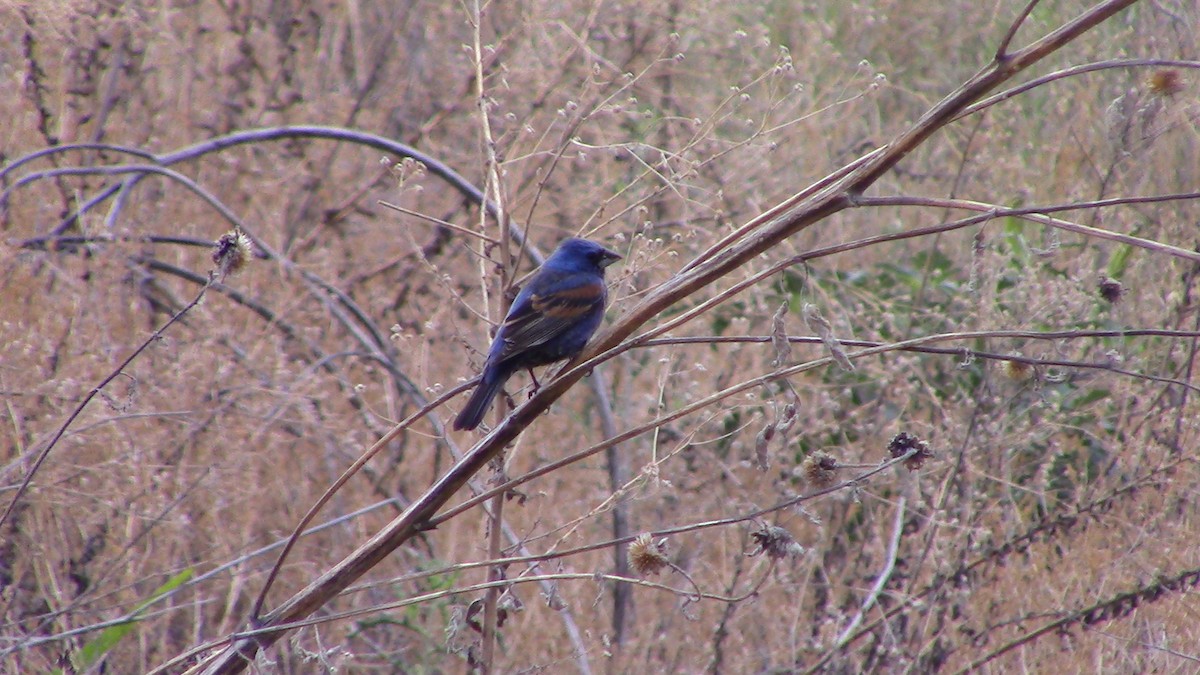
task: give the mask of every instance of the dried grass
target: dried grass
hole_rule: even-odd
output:
[[[0,670],[33,673],[80,663],[110,622],[132,615],[171,576],[190,570],[196,577],[154,603],[106,656],[109,672],[143,672],[243,629],[278,547],[340,474],[399,421],[476,374],[501,302],[498,247],[380,205],[380,200],[499,239],[500,229],[442,175],[363,143],[296,136],[208,152],[169,167],[218,200],[271,257],[222,278],[158,340],[146,340],[201,292],[216,240],[235,225],[171,175],[151,175],[73,220],[80,206],[134,173],[79,173],[159,158],[228,133],[297,123],[363,129],[415,147],[486,191],[543,252],[567,234],[586,233],[627,254],[610,276],[613,321],[720,238],[831,171],[889,141],[989,60],[1022,3],[981,11],[976,3],[504,3],[486,6],[475,54],[470,13],[460,4],[99,3],[80,1],[3,8],[0,55],[14,87],[4,102],[0,320],[5,506],[71,412],[143,342],[147,346],[67,426],[0,528]],[[581,382],[506,451],[503,469],[475,477],[481,492],[640,425],[652,430],[508,491],[498,553],[480,506],[423,531],[259,658],[262,671],[459,671],[482,659],[496,671],[799,672],[1194,672],[1200,635],[1188,603],[1197,583],[1197,264],[1167,250],[1196,248],[1200,201],[1192,197],[1056,213],[1056,217],[1149,241],[1144,249],[1007,217],[938,234],[881,241],[789,267],[671,331],[669,340],[627,351],[600,367],[606,401]],[[794,235],[661,317],[663,322],[776,263],[815,249],[970,217],[951,197],[1012,207],[1195,192],[1199,162],[1195,62],[1097,70],[1046,83],[949,126],[876,182],[865,201]],[[296,543],[264,603],[269,611],[350,554],[424,492],[479,436],[444,434],[458,397],[386,444],[323,508],[313,523],[338,522]],[[1196,8],[1139,2],[1037,66],[1026,79],[1078,64],[1128,57],[1196,59]],[[854,370],[828,364],[739,393],[658,426],[650,421],[766,372],[827,357],[839,338],[883,343],[968,330],[987,334],[936,343],[944,352],[845,349]],[[1083,4],[1037,5],[1012,44],[1021,46],[1077,15]],[[927,441],[933,454],[918,468],[887,452],[899,432]],[[629,572],[625,546],[646,532],[658,574]],[[499,185],[489,182],[475,72],[479,67]],[[16,167],[16,160],[54,145],[87,142],[122,146],[58,152]],[[926,207],[871,204],[880,195],[933,198]],[[826,318],[817,337],[803,319],[808,304]],[[485,581],[508,591],[485,610]],[[1033,337],[1036,331],[1070,331],[1073,339]],[[494,653],[480,634],[498,622]],[[1089,334],[1139,329],[1175,334]]]

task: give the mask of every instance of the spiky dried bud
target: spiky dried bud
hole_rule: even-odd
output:
[[[811,453],[806,457],[801,466],[801,472],[806,482],[815,489],[823,489],[833,485],[838,481],[837,474],[838,464],[836,459],[831,455],[823,451],[816,451]]]
[[[669,561],[666,555],[666,539],[661,539],[656,542],[649,533],[642,533],[630,545],[628,551],[628,562],[635,573],[641,576],[656,574],[663,568],[669,566]]]
[[[1105,276],[1101,276],[1098,288],[1098,292],[1103,299],[1111,304],[1115,304],[1120,301],[1124,293],[1123,285],[1118,281]]]
[[[907,432],[899,432],[890,442],[888,448],[892,458],[900,457],[908,453],[908,451],[917,446],[920,441],[920,439],[914,435]]]
[[[888,447],[891,457],[896,458],[907,455],[912,449],[917,451],[904,461],[904,466],[910,470],[916,470],[922,467],[927,459],[934,457],[928,442],[920,439],[914,435],[902,431],[893,438]]]
[[[1032,365],[1024,361],[1010,360],[1005,360],[1001,362],[1001,369],[1003,374],[1006,378],[1017,382],[1021,382],[1030,379],[1034,373],[1034,369]]]
[[[1167,97],[1177,94],[1183,91],[1184,87],[1181,74],[1178,70],[1170,68],[1164,68],[1153,71],[1147,79],[1147,88],[1155,95]]]
[[[757,531],[750,533],[757,547],[746,555],[751,556],[766,554],[769,558],[777,560],[789,557],[798,557],[804,553],[804,549],[787,530],[779,526],[763,524]]]
[[[212,259],[217,268],[219,274],[222,278],[238,273],[253,256],[252,242],[246,234],[236,229],[222,235],[215,243],[215,249],[212,255]]]

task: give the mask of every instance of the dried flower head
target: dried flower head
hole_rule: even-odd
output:
[[[904,466],[910,470],[916,470],[922,467],[927,459],[933,458],[928,442],[920,439],[914,435],[902,431],[893,438],[888,447],[891,457],[896,458],[907,455],[912,449],[917,451],[904,461]]]
[[[1147,88],[1155,95],[1167,97],[1177,94],[1183,91],[1184,85],[1181,74],[1178,70],[1170,68],[1163,68],[1154,71],[1147,79]]]
[[[427,168],[424,163],[414,158],[406,157],[394,163],[386,156],[381,159],[381,164],[387,167],[396,179],[400,188],[404,189],[424,176]],[[412,186],[417,190],[421,189],[419,184]]]
[[[1105,276],[1101,276],[1098,288],[1098,292],[1103,299],[1111,304],[1115,304],[1120,301],[1124,293],[1124,288],[1120,282]]]
[[[649,533],[642,533],[630,545],[628,551],[628,562],[636,574],[643,576],[656,574],[663,568],[670,564],[666,554],[666,539],[661,539],[656,542]]]
[[[831,486],[837,482],[837,471],[839,467],[836,459],[831,455],[823,451],[816,451],[811,453],[806,457],[801,466],[801,472],[806,482],[815,489],[823,489]]]
[[[804,549],[787,530],[779,526],[764,524],[756,531],[750,534],[757,547],[746,555],[753,556],[765,553],[769,558],[777,560],[789,557],[798,557],[804,553]]]
[[[1001,371],[1006,378],[1017,382],[1021,382],[1030,379],[1034,373],[1034,367],[1026,361],[1010,360],[1007,359],[1001,362]]]
[[[223,278],[235,274],[241,270],[253,255],[252,243],[249,237],[242,231],[236,229],[222,235],[215,243],[215,249],[212,255],[212,259],[217,268],[219,275]]]

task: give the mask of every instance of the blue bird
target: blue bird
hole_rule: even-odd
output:
[[[606,267],[622,257],[590,240],[571,238],[562,242],[521,290],[512,304],[492,343],[478,386],[455,420],[454,429],[471,430],[480,424],[489,405],[513,373],[573,357],[581,351],[601,323],[607,296],[604,274]]]

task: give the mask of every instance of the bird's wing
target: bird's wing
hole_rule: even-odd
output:
[[[564,288],[554,288],[543,294],[532,292],[525,298],[519,297],[513,306],[501,330],[505,345],[502,358],[539,346],[568,329],[599,304],[603,304],[606,291],[602,280],[594,280]]]

